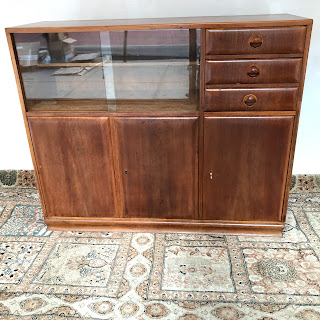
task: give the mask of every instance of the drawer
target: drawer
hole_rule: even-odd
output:
[[[206,32],[206,54],[209,55],[256,54],[280,54],[303,53],[305,44],[306,28],[305,26],[297,26],[295,27],[272,28],[260,29],[237,29],[227,30],[229,29],[220,30],[208,29]]]
[[[246,88],[222,89],[205,89],[205,102],[204,111],[279,111],[292,111],[296,109],[298,90],[298,88],[256,88],[250,89]]]
[[[302,58],[292,58],[290,59],[285,59],[243,60],[207,60],[206,63],[205,82],[207,85],[222,84],[256,84],[279,83],[297,83],[300,81],[300,77],[302,62]]]

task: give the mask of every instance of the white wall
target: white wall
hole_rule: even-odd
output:
[[[320,0],[314,0],[214,0],[89,0],[61,0],[49,1],[31,0],[27,1],[23,0],[2,0],[0,4],[0,59],[1,63],[0,72],[0,169],[32,169],[32,164],[30,156],[12,68],[5,36],[4,28],[22,24],[46,20],[61,20],[127,18],[162,17],[224,15],[255,14],[289,13],[314,19],[313,31],[300,121],[293,173],[320,173],[320,59]]]

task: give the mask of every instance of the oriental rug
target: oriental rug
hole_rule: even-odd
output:
[[[267,320],[290,319],[320,320],[320,175],[298,175],[293,177],[286,224],[282,237],[242,236],[226,236],[215,234],[175,234],[100,232],[48,231],[44,223],[33,171],[0,171],[0,319],[162,319],[196,320],[209,319],[231,320],[242,319]]]

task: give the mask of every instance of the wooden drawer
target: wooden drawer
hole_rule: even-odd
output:
[[[295,27],[291,27],[259,29],[244,29],[218,30],[210,29],[206,31],[206,55],[221,55],[244,54],[280,54],[303,53],[304,49],[306,32],[306,27],[302,26],[297,26]]]
[[[204,111],[258,111],[275,111],[279,110],[288,111],[296,110],[298,88],[251,88],[253,89],[243,88],[221,89],[205,89],[205,102]]]
[[[249,59],[243,60],[206,60],[206,68],[205,81],[206,85],[223,84],[256,84],[279,83],[297,83],[300,81],[300,77],[302,62],[302,58],[293,58],[289,59],[265,59],[253,60]]]

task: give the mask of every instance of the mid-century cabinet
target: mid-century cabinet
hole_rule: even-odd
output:
[[[43,22],[6,29],[41,200],[45,221],[50,229],[139,230],[164,231],[254,233],[272,234],[281,233],[285,222],[293,159],[312,24],[312,20],[289,15],[264,15],[260,16],[208,17],[125,20]]]

